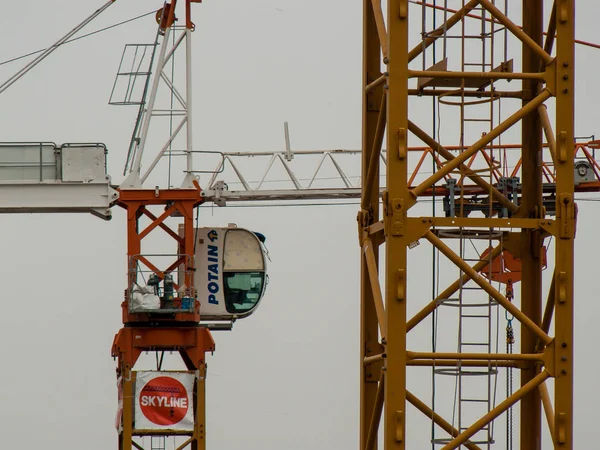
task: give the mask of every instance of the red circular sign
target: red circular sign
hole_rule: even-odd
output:
[[[140,407],[142,412],[147,419],[155,424],[164,426],[173,425],[181,421],[187,413],[189,406],[188,394],[182,383],[171,377],[162,376],[151,379],[142,389],[139,398]]]

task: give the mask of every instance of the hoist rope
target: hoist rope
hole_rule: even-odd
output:
[[[160,359],[159,356],[159,352],[157,352],[155,353],[156,361],[157,371],[161,371],[162,369],[163,362],[165,353],[166,352],[162,351],[160,353]]]
[[[115,24],[99,29],[77,37],[68,40],[61,44],[56,46],[57,47],[97,34],[111,29],[134,21],[145,17],[152,14],[156,14],[156,10],[137,16]],[[38,54],[49,49],[45,48],[16,57],[0,62],[0,66],[8,64],[19,60],[24,58]]]
[[[431,435],[431,449],[435,450],[436,434],[436,428],[434,420],[434,415],[436,411],[436,366],[434,358],[431,373],[431,381],[432,385],[431,398],[431,427],[430,431]],[[432,299],[436,299],[438,294],[437,285],[439,282],[439,253],[434,245],[432,247]],[[432,97],[432,127],[433,139],[439,139],[439,124],[436,117],[439,107],[436,97]],[[432,352],[437,352],[437,343],[438,311],[436,307],[432,314],[432,327],[431,340]],[[436,190],[434,184],[432,194],[432,216],[436,217]],[[426,15],[424,9],[422,13],[423,19],[423,25],[422,32],[426,33]],[[436,61],[436,46],[437,40],[434,40],[432,47],[433,60]],[[436,172],[436,164],[434,154],[432,151],[432,172]],[[436,15],[433,13],[433,29],[436,29]],[[423,65],[425,62],[425,58],[423,58]],[[434,0],[434,5],[438,1]]]
[[[513,354],[514,336],[514,331],[512,324],[514,317],[505,310],[505,317],[507,321],[506,332],[506,350],[507,354]],[[512,406],[507,410],[506,421],[507,419],[506,432],[506,450],[513,450],[513,408]],[[506,397],[508,398],[513,392],[513,371],[512,367],[507,367],[506,388]],[[512,301],[513,297],[512,283],[510,279],[507,285],[506,296],[507,300]]]

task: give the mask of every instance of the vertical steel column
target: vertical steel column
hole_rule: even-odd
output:
[[[119,450],[129,450],[133,448],[132,444],[133,438],[132,434],[133,428],[133,404],[134,392],[133,390],[135,375],[130,369],[121,374],[123,377],[122,387],[123,389],[122,393],[123,397],[123,431],[119,435]]]
[[[198,375],[195,387],[195,396],[196,404],[195,421],[194,440],[191,444],[191,450],[206,450],[206,444],[205,428],[206,420],[206,406],[205,395],[206,363],[200,362],[198,370]]]
[[[193,83],[192,72],[192,38],[191,34],[194,28],[191,18],[191,7],[190,0],[186,0],[186,28],[185,33],[186,39],[186,121],[187,119],[186,130],[187,151],[186,160],[186,177],[184,183],[184,187],[193,187],[192,183],[193,177],[193,138],[192,105],[193,101],[192,90]]]
[[[388,0],[388,43],[387,142],[387,192],[384,198],[384,220],[386,232],[386,255],[385,298],[387,339],[386,354],[386,367],[384,402],[384,438],[386,450],[404,450],[406,446],[405,421],[406,413],[406,286],[407,266],[406,209],[413,199],[408,189],[407,152],[408,116],[408,35],[409,27],[408,20],[409,0]]]
[[[141,254],[141,242],[138,237],[139,229],[138,221],[140,217],[140,202],[126,204],[127,220],[127,270],[128,274],[127,297],[129,296],[129,290],[137,281],[137,267],[131,264],[137,264],[137,262],[134,258]]]
[[[522,118],[522,195],[520,213],[524,218],[542,218],[542,128],[539,114],[535,110]],[[542,265],[541,250],[542,242],[540,230],[521,229],[522,252],[521,311],[540,326],[542,318]],[[520,401],[520,449],[541,450],[541,401],[539,389],[535,389]],[[523,3],[522,9],[523,19],[523,31],[542,47],[543,43],[543,0],[530,0]],[[522,71],[533,73],[540,71],[542,62],[540,57],[525,42],[522,46]],[[526,326],[521,323],[521,353],[535,353],[537,336]],[[542,84],[537,80],[522,80],[523,95],[522,104],[524,108],[538,93]],[[520,382],[523,387],[539,374],[540,368],[538,364],[530,362],[521,370]]]
[[[367,443],[371,421],[375,408],[378,385],[379,375],[373,366],[365,366],[363,362],[365,357],[373,356],[379,352],[378,323],[368,269],[361,242],[361,314],[360,345],[360,450],[374,450],[367,447]],[[380,152],[374,146],[382,93],[382,89],[376,89],[368,92],[365,87],[380,77],[380,47],[372,4],[372,0],[363,0],[363,56],[362,143],[362,189],[364,194],[368,177],[369,164],[372,159],[379,164],[379,157],[371,159],[371,153],[375,151]],[[358,214],[359,230],[379,220],[379,170],[373,180],[369,198],[363,199],[364,214]],[[378,247],[374,245],[373,250],[376,260],[378,259]]]
[[[555,434],[555,448],[566,450],[573,450],[573,351],[574,303],[573,294],[574,272],[574,241],[576,207],[574,201],[574,71],[575,63],[574,38],[575,0],[556,0],[556,9],[557,50],[556,59],[556,121],[557,153],[556,174],[557,172],[556,195],[558,235],[556,240],[555,285]]]
[[[194,285],[194,276],[196,264],[195,257],[195,247],[194,218],[193,214],[194,210],[194,205],[186,202],[181,205],[181,210],[183,210],[184,220],[184,233],[183,254],[186,259],[186,261],[183,266],[185,269],[185,274],[184,278],[186,287],[190,292],[186,294],[193,297],[194,293],[192,288]],[[187,258],[191,258],[188,261]]]

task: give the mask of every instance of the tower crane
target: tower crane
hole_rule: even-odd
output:
[[[520,449],[541,448],[543,413],[553,448],[573,449],[573,250],[577,213],[574,195],[600,191],[600,165],[594,153],[600,144],[596,139],[577,141],[574,131],[574,0],[556,1],[550,11],[548,30],[543,34],[544,1],[534,0],[523,9],[523,26],[517,26],[501,2],[473,0],[454,5],[398,0],[364,0],[363,141],[361,150],[293,151],[288,141],[285,152],[229,153],[199,151],[193,146],[191,57],[192,5],[200,0],[170,0],[156,14],[158,29],[154,44],[126,46],[110,103],[138,105],[138,114],[130,142],[123,182],[116,187],[106,172],[106,147],[102,144],[7,143],[1,146],[5,175],[0,184],[0,213],[88,212],[109,220],[111,207],[124,208],[127,219],[127,273],[122,310],[123,327],[115,337],[111,354],[117,360],[119,449],[143,448],[138,438],[150,437],[152,449],[165,448],[165,436],[177,437],[177,448],[205,449],[205,354],[216,349],[211,330],[230,329],[233,321],[252,315],[266,293],[268,256],[265,235],[233,225],[207,228],[197,225],[200,204],[265,201],[360,199],[358,230],[361,253],[361,374],[360,449],[376,449],[382,417],[384,449],[410,449],[407,404],[424,413],[433,432],[423,440],[434,448],[494,448],[497,418],[520,404]],[[408,253],[424,240],[432,244],[435,261],[444,255],[458,270],[458,279],[420,306],[412,319],[408,314],[410,269]],[[458,310],[457,351],[434,339],[431,351],[410,350],[407,335],[431,314],[435,337],[444,308]],[[406,387],[408,370],[430,367],[433,392],[455,385],[453,419],[434,397],[430,406]],[[160,362],[154,372],[134,369],[142,352],[178,352],[187,371],[166,371]],[[113,3],[107,4],[0,87],[1,93]],[[160,116],[172,119],[168,140],[151,156],[150,133]],[[243,158],[265,158],[266,170],[255,187],[244,174]],[[421,124],[427,120],[408,108],[411,95],[417,101],[432,100],[433,131]],[[172,239],[171,252],[147,253],[141,244],[160,232]],[[278,163],[294,187],[265,189],[264,180]],[[185,45],[183,90],[165,67]],[[409,14],[422,14],[422,42],[409,50]],[[501,351],[491,335],[503,313],[507,321],[507,352]],[[360,185],[343,169],[341,158],[362,157]],[[316,170],[306,178],[296,175],[291,160],[316,159]],[[317,186],[324,164],[330,164],[340,187]],[[510,38],[522,44],[520,73],[508,57]],[[544,312],[542,306],[543,270],[548,266],[554,269]],[[500,371],[506,369],[507,396],[496,402],[496,386]],[[217,159],[214,169],[195,170],[194,156]],[[413,215],[419,199],[434,203],[432,215]],[[167,188],[157,185],[158,166],[169,161]],[[385,289],[380,288],[379,248],[385,243]],[[513,320],[520,322],[521,351],[515,354]],[[556,97],[555,124],[544,105]],[[512,421],[506,421],[506,446],[512,445]],[[441,145],[442,135],[453,136],[458,145]],[[201,187],[196,174],[210,173],[209,183]],[[545,382],[554,378],[554,404]],[[518,388],[511,383],[513,370],[520,373]],[[497,106],[511,101],[520,103],[503,111]],[[509,145],[500,138],[507,135],[521,143]],[[522,133],[507,134],[520,121]],[[432,270],[439,286],[440,263]],[[177,169],[183,174],[181,181],[170,178]],[[555,257],[548,250],[554,239]],[[479,393],[472,388],[483,379]],[[450,31],[463,26],[458,36]],[[420,59],[421,69],[410,63]],[[168,98],[159,93],[166,86]]]
[[[215,228],[198,228],[194,226],[198,206],[204,202],[193,165],[193,155],[201,152],[194,149],[192,127],[192,59],[191,34],[195,26],[192,20],[192,4],[199,0],[171,0],[155,13],[158,29],[154,45],[126,46],[123,58],[127,58],[132,49],[134,60],[124,62],[144,67],[143,71],[119,71],[114,88],[125,76],[127,85],[123,100],[110,103],[140,105],[125,169],[126,177],[119,186],[113,186],[106,172],[106,146],[98,144],[7,143],[2,147],[7,175],[3,188],[2,212],[13,213],[89,212],[110,220],[110,208],[117,205],[125,210],[127,219],[127,282],[122,307],[123,327],[115,337],[111,355],[116,358],[119,393],[119,407],[116,424],[119,434],[119,449],[139,448],[136,437],[151,436],[153,449],[168,436],[183,437],[179,448],[204,449],[206,352],[213,352],[215,345],[209,329],[249,316],[258,306],[267,286],[265,236],[232,225]],[[148,187],[148,178],[166,153],[170,157],[184,156],[183,177],[179,188],[160,188],[158,184]],[[134,367],[140,355],[149,352],[178,352],[188,371],[180,372],[162,370],[162,359],[157,371],[138,372]],[[110,6],[114,1],[109,1],[89,17],[0,86],[3,92]],[[147,142],[152,122],[165,115],[179,120],[163,147],[149,159]],[[159,231],[173,239],[170,253],[152,253],[142,244]],[[165,68],[180,52],[184,49],[185,78],[182,89]],[[162,107],[160,94],[163,84],[177,103]],[[142,84],[141,96],[132,98],[136,84]],[[181,221],[175,229],[168,222],[174,216]],[[178,23],[180,11],[184,24]]]

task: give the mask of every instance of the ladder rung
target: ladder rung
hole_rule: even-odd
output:
[[[448,35],[448,34],[444,36],[445,35],[433,35],[431,34],[434,32],[428,32],[430,33],[426,33],[426,36],[432,35],[432,37],[440,39],[444,38],[449,39],[463,39],[463,36],[461,35]]]
[[[482,403],[488,403],[489,401],[489,399],[462,399],[459,401],[464,402]]]
[[[490,319],[490,316],[488,315],[481,315],[473,314],[469,314],[467,315],[461,315],[462,318],[485,318]]]
[[[486,347],[490,345],[489,343],[482,343],[472,342],[468,342],[466,343],[462,343],[459,345],[464,346],[486,346]]]
[[[489,431],[489,426],[484,426],[486,427],[479,428],[478,432],[485,431]],[[470,427],[460,427],[460,430],[461,432],[466,430]]]
[[[490,63],[480,63],[482,62],[476,63],[466,63],[466,62],[462,64],[465,66],[492,66],[492,64]]]
[[[461,305],[463,309],[470,308],[478,308],[479,311],[482,308],[494,307],[498,305],[498,304],[495,300],[491,299],[490,300],[490,301],[486,303],[474,303],[470,304],[468,303],[464,303]],[[464,313],[473,315],[477,313]],[[480,314],[483,315],[485,314]]]

